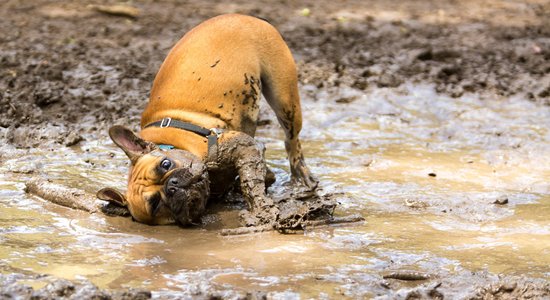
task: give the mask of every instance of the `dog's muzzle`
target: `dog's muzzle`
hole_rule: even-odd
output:
[[[168,178],[166,185],[166,194],[170,197],[177,193],[179,190],[184,189],[188,187],[192,184],[200,180],[202,174],[197,174],[193,175],[188,169],[181,169],[176,171]]]
[[[209,186],[208,173],[206,168],[196,169],[181,168],[174,171],[172,173],[166,181],[164,188],[165,199],[163,200],[178,224],[183,225],[192,224],[198,222],[201,216],[204,212],[209,195]]]

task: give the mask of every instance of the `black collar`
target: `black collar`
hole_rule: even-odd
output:
[[[143,128],[154,127],[164,128],[168,127],[177,128],[183,130],[189,131],[199,135],[207,138],[208,142],[208,149],[209,153],[212,147],[217,145],[217,140],[224,130],[216,128],[209,129],[185,122],[166,117],[159,121],[154,122],[147,125]]]

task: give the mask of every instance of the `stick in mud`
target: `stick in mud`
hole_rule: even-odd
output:
[[[309,220],[307,221],[302,225],[304,229],[308,229],[327,225],[346,224],[362,222],[366,221],[364,220],[366,219],[359,215],[349,215],[351,216],[334,217],[329,219],[313,220]]]
[[[222,229],[220,233],[220,235],[225,236],[233,236],[249,234],[264,232],[271,231],[274,229],[271,225],[261,225],[263,226],[242,227],[235,228],[229,229]]]
[[[301,229],[291,228],[280,228],[274,227],[270,225],[254,226],[250,227],[242,227],[230,229],[223,229],[220,233],[220,235],[225,236],[232,236],[250,234],[271,231],[276,230],[282,233],[292,233],[305,230],[324,226],[340,224],[347,224],[361,222],[365,221],[364,217],[357,215],[350,215],[352,216],[335,217],[327,219],[313,220],[304,221],[301,225]]]
[[[408,281],[413,281],[426,280],[431,278],[432,277],[428,274],[424,273],[415,271],[403,270],[399,270],[401,271],[395,271],[385,275],[383,275],[384,280],[385,279],[394,279]]]
[[[100,211],[100,207],[95,196],[78,189],[71,188],[42,179],[34,179],[27,182],[26,185],[25,192],[35,195],[55,204],[70,208],[77,209],[93,213]]]

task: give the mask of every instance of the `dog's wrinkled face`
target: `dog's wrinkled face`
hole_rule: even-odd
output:
[[[133,164],[130,171],[126,196],[111,188],[105,188],[99,191],[97,195],[100,199],[110,201],[122,206],[126,206],[135,220],[146,224],[167,224],[176,222],[181,225],[186,225],[195,222],[204,212],[209,193],[209,186],[208,173],[206,167],[199,158],[187,151],[175,149],[169,150],[162,150],[154,144],[139,138],[128,129],[121,126],[114,126],[109,131],[111,138],[128,156]]]

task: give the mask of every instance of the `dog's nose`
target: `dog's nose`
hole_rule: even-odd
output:
[[[177,186],[179,183],[179,182],[178,178],[172,177],[174,178],[170,178],[168,183],[173,186]]]
[[[170,196],[174,195],[177,191],[179,187],[180,180],[177,179],[179,178],[174,177],[169,179],[168,180],[166,188],[167,195]]]

